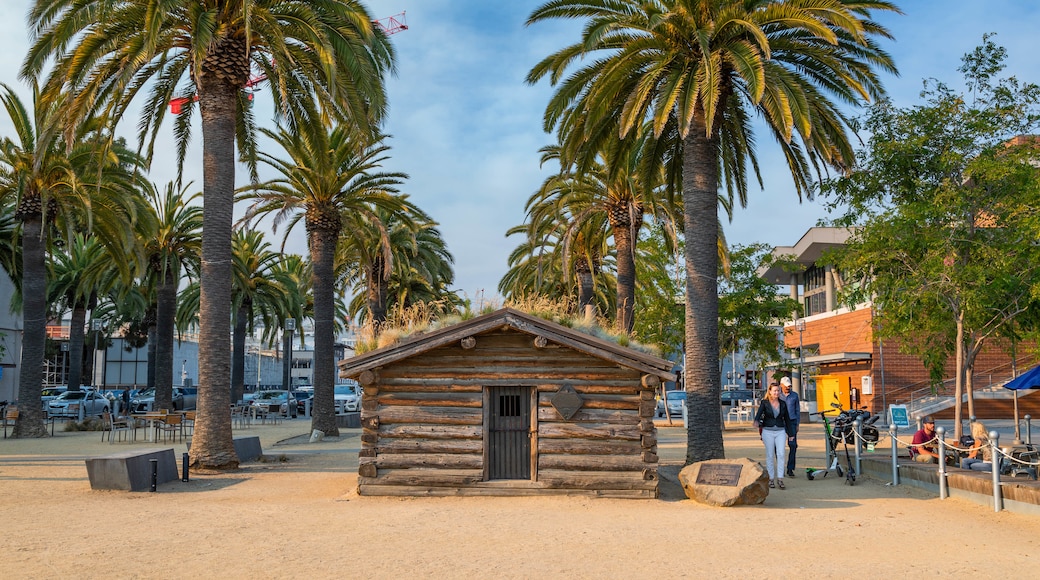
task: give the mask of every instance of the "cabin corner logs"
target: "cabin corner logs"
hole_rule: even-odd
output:
[[[362,448],[359,454],[359,494],[366,495],[508,495],[575,494],[608,497],[658,497],[657,437],[653,419],[656,390],[667,371],[635,368],[506,326],[467,337],[352,374],[362,385]]]

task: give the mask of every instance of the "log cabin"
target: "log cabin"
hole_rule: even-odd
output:
[[[359,494],[412,496],[565,494],[603,497],[656,498],[658,493],[657,435],[653,420],[656,390],[663,380],[674,380],[671,362],[513,309],[506,308],[339,362],[341,376],[358,380],[362,386],[362,447],[359,453]]]

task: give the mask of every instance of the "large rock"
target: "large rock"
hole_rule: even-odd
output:
[[[686,466],[679,472],[679,480],[688,498],[703,503],[723,507],[738,505],[754,505],[763,503],[768,495],[768,478],[765,470],[759,463],[748,458],[724,459],[703,461]]]

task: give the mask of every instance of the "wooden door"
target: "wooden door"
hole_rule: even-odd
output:
[[[531,479],[531,387],[489,387],[488,414],[488,479]]]

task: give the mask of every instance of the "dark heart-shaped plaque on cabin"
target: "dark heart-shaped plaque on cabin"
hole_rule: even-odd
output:
[[[565,384],[550,398],[550,402],[564,420],[568,420],[583,406],[583,399],[569,384]]]

